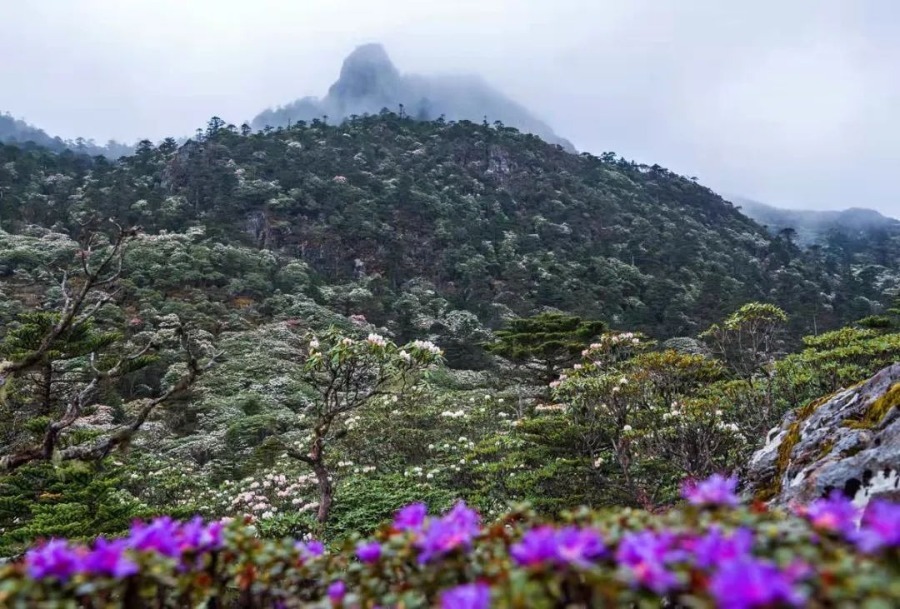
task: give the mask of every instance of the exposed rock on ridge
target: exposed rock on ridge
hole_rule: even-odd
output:
[[[885,496],[900,501],[900,363],[895,363],[861,384],[841,391],[788,414],[781,425],[770,432],[765,446],[753,455],[745,477],[751,492],[776,504],[806,503],[838,489],[858,505],[863,506],[874,496]]]

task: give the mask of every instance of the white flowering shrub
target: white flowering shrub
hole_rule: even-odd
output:
[[[729,471],[739,463],[746,440],[736,422],[735,413],[714,407],[699,395],[700,389],[724,375],[720,363],[703,356],[683,354],[671,350],[650,352],[640,337],[627,334],[608,334],[584,351],[585,361],[564,372],[555,386],[555,398],[565,407],[555,406],[553,412],[562,412],[571,425],[577,453],[589,470],[611,487],[618,488],[625,499],[631,503],[656,504],[671,496],[683,476],[702,477],[717,471]]]
[[[312,468],[316,478],[319,498],[317,519],[322,525],[327,521],[333,499],[332,464],[325,454],[329,446],[346,435],[349,430],[356,426],[356,413],[376,400],[386,398],[399,401],[400,396],[410,391],[429,367],[441,362],[441,350],[428,341],[415,341],[400,347],[377,333],[369,333],[365,339],[359,340],[343,334],[333,327],[323,333],[309,335],[301,375],[305,383],[314,389],[314,397],[301,415],[309,418],[308,431],[300,441],[288,449],[289,455]]]

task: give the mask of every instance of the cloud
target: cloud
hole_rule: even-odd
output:
[[[416,73],[476,73],[531,110],[579,148],[597,153],[608,150],[695,176],[719,190],[782,205],[812,208],[871,206],[900,217],[900,198],[891,178],[900,159],[900,77],[900,5],[890,0],[806,0],[741,3],[699,0],[666,3],[652,0],[457,0],[450,2],[331,0],[327,2],[184,0],[46,0],[6,4],[0,30],[0,106],[58,135],[131,140],[191,133],[214,114],[236,123],[253,117],[262,109],[308,95],[322,96],[337,76],[343,58],[359,43],[382,42],[401,71]]]

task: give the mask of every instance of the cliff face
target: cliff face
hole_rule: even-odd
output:
[[[253,120],[254,128],[285,126],[301,120],[308,121],[328,115],[330,121],[341,121],[353,115],[377,114],[384,108],[397,112],[402,104],[406,115],[416,119],[433,120],[442,116],[447,120],[468,120],[480,123],[486,119],[490,122],[498,121],[524,132],[536,135],[548,142],[559,145],[571,152],[576,151],[571,143],[555,134],[549,126],[534,116],[525,108],[475,76],[430,76],[400,73],[380,44],[366,44],[357,48],[344,60],[338,80],[330,88],[324,98],[304,97],[277,108],[264,111]]]
[[[862,507],[875,495],[900,500],[900,363],[895,363],[861,384],[834,394],[789,414],[780,426],[770,432],[765,446],[753,455],[745,477],[751,492],[776,504],[806,503],[838,489]]]

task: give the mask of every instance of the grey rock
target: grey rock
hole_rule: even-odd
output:
[[[744,478],[749,492],[757,495],[768,489],[781,488],[771,500],[776,506],[808,502],[837,490],[852,498],[857,505],[864,506],[874,496],[898,497],[900,490],[900,363],[895,363],[861,384],[838,392],[826,398],[805,418],[800,419],[797,412],[788,413],[781,425],[768,434],[766,445],[755,453],[751,459]],[[875,402],[886,399],[891,406],[881,420],[870,426],[858,425]],[[796,440],[785,463],[779,464],[779,453],[787,449],[782,445],[793,436]]]

